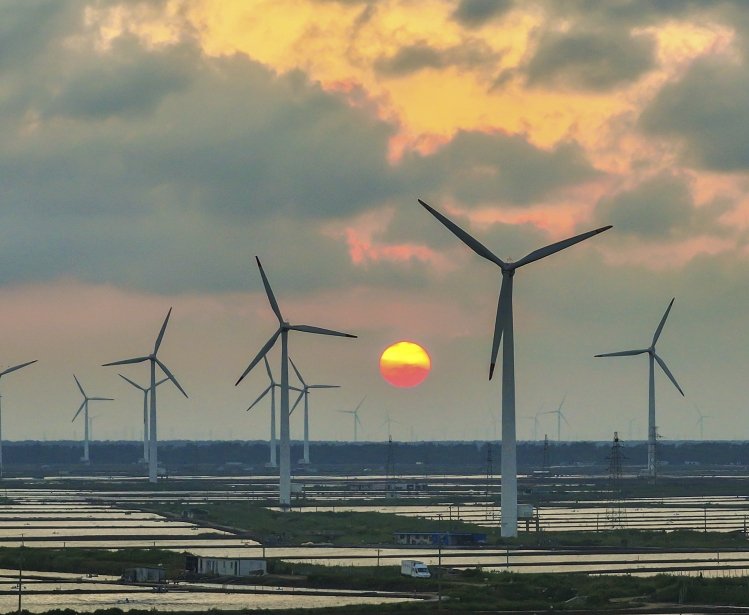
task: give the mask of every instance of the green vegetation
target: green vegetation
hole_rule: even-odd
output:
[[[71,572],[69,573],[120,575],[128,568],[142,566],[163,566],[169,578],[173,578],[183,571],[185,566],[185,555],[158,549],[123,549],[112,551],[104,549],[5,547],[0,547],[0,568],[17,569],[22,560],[24,569],[38,571]]]

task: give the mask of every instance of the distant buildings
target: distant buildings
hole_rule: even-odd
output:
[[[420,532],[401,531],[393,533],[395,543],[401,545],[423,545],[434,546],[438,545],[447,546],[472,546],[485,544],[487,539],[487,535],[483,533],[455,532]]]
[[[267,564],[266,560],[253,558],[231,557],[208,557],[189,555],[186,558],[186,572],[198,575],[238,577],[264,575],[267,571]]]

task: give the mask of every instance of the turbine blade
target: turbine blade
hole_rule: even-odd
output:
[[[495,255],[485,246],[445,216],[434,209],[422,200],[418,199],[419,203],[455,235],[477,254],[501,267],[505,267],[505,262]]]
[[[142,391],[145,391],[149,389],[147,387],[143,387],[132,380],[121,374],[118,374],[120,377],[135,387]]]
[[[84,397],[85,399],[86,395],[86,394],[74,373],[74,379],[81,393]]]
[[[566,417],[563,413],[560,413],[560,415],[563,420],[568,426],[570,425]]]
[[[299,371],[291,358],[292,357],[289,357],[289,361],[298,379],[301,383],[302,385],[306,386],[306,384],[301,375]]]
[[[490,364],[489,379],[492,379],[497,360],[498,352],[503,332],[505,321],[505,302],[503,298],[509,276],[503,275],[498,301],[495,324],[494,335],[492,344]]]
[[[358,416],[358,414],[354,414],[355,420],[356,423],[360,426],[362,426],[362,424]]]
[[[289,416],[290,415],[294,412],[294,410],[305,395],[304,391],[301,391],[298,396],[296,400],[292,406],[289,412]]]
[[[32,364],[37,362],[39,360],[34,360],[32,361],[27,362],[5,369],[4,371],[0,372],[0,377],[1,377],[7,374],[20,369],[24,367]]]
[[[175,385],[182,393],[187,399],[188,396],[184,389],[181,386],[176,379],[163,362],[161,362],[158,358],[154,357],[155,362],[156,362],[165,374]]]
[[[171,306],[166,317],[162,326],[159,333],[155,343],[153,354],[156,355],[162,342],[165,332],[172,310]]]
[[[292,330],[310,333],[326,335],[345,337],[350,338],[357,338],[357,336],[352,334],[345,333],[319,327],[307,325],[293,325],[288,328]]]
[[[170,379],[166,378],[163,378],[155,383],[155,387],[156,385],[157,387],[162,384],[168,381]]]
[[[515,263],[513,267],[517,268],[536,261],[546,257],[569,247],[591,237],[601,233],[613,227],[609,225],[570,238],[565,240],[560,241],[541,248],[530,253]]]
[[[258,397],[247,409],[247,411],[250,411],[256,404],[260,402],[271,389],[273,385],[271,383]]]
[[[114,401],[114,399],[112,398],[95,397],[91,397],[87,399],[90,401],[94,400],[95,401]]]
[[[362,405],[366,398],[366,395],[365,395],[356,407],[354,411],[347,411],[354,413],[358,411]]]
[[[111,366],[120,365],[133,364],[140,363],[148,360],[152,357],[146,356],[144,357],[140,357],[131,359],[116,361],[104,364],[101,366]]]
[[[311,389],[324,389],[341,388],[341,386],[339,385],[332,385],[318,384],[316,385],[310,385],[306,388]]]
[[[638,350],[633,350],[623,351],[610,353],[598,354],[594,356],[598,358],[601,357],[629,356],[632,356],[646,353],[649,351],[646,349],[640,349]]]
[[[566,393],[565,393],[558,407],[558,412],[559,410],[561,414],[561,410],[565,402],[566,398]]]
[[[651,346],[655,346],[656,343],[660,336],[670,311],[675,300],[675,298],[672,298],[654,334]]]
[[[275,343],[281,333],[281,329],[279,328],[266,343],[251,362],[236,382],[235,387],[240,383],[258,362],[262,359]]]
[[[283,318],[281,312],[263,268],[258,257],[256,256],[257,265],[258,265],[267,296],[272,309],[277,317],[279,324],[283,324]]]
[[[275,383],[269,363],[265,354],[263,358],[270,382],[273,384]]]
[[[83,409],[86,404],[86,400],[85,398],[78,410],[75,414],[71,422],[74,422],[77,417]]]
[[[677,382],[675,378],[668,368],[665,363],[658,355],[654,353],[654,357],[662,369],[675,386],[684,397],[685,395],[683,391]]]

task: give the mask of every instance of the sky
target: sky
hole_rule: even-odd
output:
[[[533,415],[564,405],[563,439],[645,438],[647,423],[647,358],[594,359],[594,354],[647,346],[669,300],[677,298],[657,348],[687,395],[683,398],[660,371],[656,376],[659,433],[666,439],[698,438],[697,407],[705,415],[704,438],[749,438],[747,362],[749,287],[749,18],[743,2],[587,0],[142,0],[6,0],[0,11],[0,366],[38,359],[38,363],[1,379],[4,439],[80,438],[83,425],[70,422],[81,401],[73,373],[90,395],[116,398],[91,406],[95,438],[140,437],[141,395],[102,363],[149,353],[168,308],[174,311],[159,355],[188,392],[188,400],[167,384],[159,389],[159,434],[163,438],[262,439],[268,437],[268,404],[244,411],[267,384],[263,369],[254,370],[237,388],[233,384],[276,327],[254,259],[259,256],[286,319],[358,334],[356,340],[295,333],[290,337],[290,353],[308,383],[342,385],[310,397],[312,439],[352,439],[351,411],[362,399],[360,439],[387,440],[387,416],[394,439],[497,439],[500,381],[487,379],[500,271],[468,249],[417,204],[418,197],[448,215],[502,258],[516,260],[539,247],[606,224],[614,229],[518,271],[514,289],[518,438],[533,437]],[[387,345],[402,339],[419,342],[431,355],[432,371],[423,385],[396,390],[379,375],[378,358]],[[148,367],[135,364],[118,372],[145,384]],[[540,415],[539,433],[557,437],[554,416]],[[301,436],[301,413],[293,413],[292,436]],[[277,373],[280,359],[275,349],[270,356]]]

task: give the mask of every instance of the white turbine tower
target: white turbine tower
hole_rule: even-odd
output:
[[[149,453],[149,440],[148,417],[148,398],[150,387],[143,387],[132,380],[121,374],[117,374],[134,387],[143,392],[143,462],[148,463]],[[156,383],[156,388],[168,380],[168,378],[164,378]]]
[[[514,275],[517,269],[551,255],[611,228],[607,226],[554,243],[536,250],[515,262],[507,262],[502,260],[477,240],[446,217],[419,199],[419,203],[470,248],[480,256],[495,264],[501,269],[502,279],[496,318],[489,373],[490,380],[495,368],[499,347],[503,337],[502,378],[502,445],[501,468],[502,483],[501,500],[501,537],[513,537],[517,535],[517,473],[514,352],[514,335],[512,301]]]
[[[0,397],[0,478],[2,478],[4,470],[3,464],[2,447],[2,414],[1,395]],[[10,373],[37,362],[37,359],[32,361],[26,362],[21,364],[10,367],[0,372],[0,379],[4,376]]]
[[[309,385],[303,379],[298,369],[291,358],[288,358],[295,372],[298,379],[302,385],[302,390],[300,395],[290,410],[291,415],[303,396],[304,400],[304,431],[303,454],[303,458],[299,463],[310,465],[309,428],[309,407],[308,400],[310,389],[325,389],[340,388],[340,385],[331,385],[319,384]]]
[[[655,362],[658,364],[680,393],[684,396],[683,391],[661,357],[656,352],[655,348],[675,299],[672,298],[653,336],[651,345],[647,348],[594,355],[598,357],[632,356],[643,354],[649,354],[649,400],[648,423],[648,475],[653,479],[656,475],[656,443],[657,439],[655,411]]]
[[[113,401],[113,398],[95,397],[88,397],[74,373],[74,378],[77,385],[84,398],[83,402],[74,416],[71,422],[75,421],[75,420],[82,411],[84,412],[84,454],[82,460],[85,463],[90,463],[89,452],[90,430],[89,411],[88,403],[91,401]]]
[[[157,438],[156,389],[157,384],[156,375],[156,369],[157,365],[182,393],[187,398],[187,394],[163,362],[156,356],[162,342],[172,309],[170,308],[158,335],[152,353],[146,356],[112,362],[103,365],[109,366],[133,364],[150,361],[150,394],[149,433],[149,449],[148,460],[149,482],[156,483],[158,467]]]
[[[557,409],[557,410],[550,411],[539,413],[545,415],[557,415],[557,441],[560,442],[561,440],[561,421],[563,420],[569,427],[569,423],[566,417],[562,411],[562,408],[566,398],[566,394],[562,400]]]
[[[288,352],[288,331],[297,331],[325,335],[354,338],[354,335],[308,325],[292,325],[284,320],[279,307],[258,257],[255,258],[257,262],[268,299],[272,309],[279,322],[279,327],[254,358],[236,382],[235,386],[239,384],[252,369],[267,353],[275,344],[279,337],[281,338],[281,401],[280,434],[279,491],[279,503],[282,510],[289,510],[291,502],[291,469],[290,454],[289,403]]]
[[[353,419],[353,441],[357,443],[358,437],[357,426],[361,426],[361,422],[359,418],[358,412],[363,403],[366,398],[366,395],[359,403],[354,410],[339,410],[338,412],[352,415]]]

